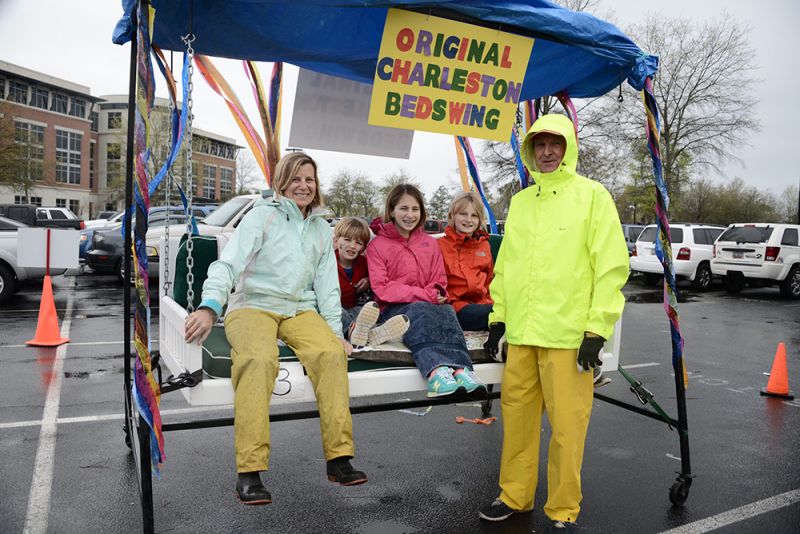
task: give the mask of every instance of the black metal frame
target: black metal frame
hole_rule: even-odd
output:
[[[124,284],[124,320],[124,366],[125,438],[137,466],[143,533],[154,533],[154,519],[152,483],[152,466],[150,450],[150,429],[145,423],[141,425],[132,400],[132,378],[130,342],[131,307],[130,284]],[[694,476],[691,474],[683,364],[682,360],[673,365],[675,378],[678,418],[667,421],[668,426],[678,428],[682,469],[670,490],[669,497],[673,505],[680,506],[685,502]],[[134,8],[131,18],[134,31],[131,41],[129,84],[126,178],[126,209],[129,214],[132,205],[134,130],[136,82],[136,62],[138,43],[137,12]],[[490,412],[493,399],[500,398],[500,392],[493,392],[491,385],[485,396],[464,396],[406,401],[351,407],[351,413],[360,414],[456,403],[466,400],[484,400],[482,415],[487,416]],[[233,417],[178,423],[163,423],[162,428],[163,432],[192,429],[228,426],[233,425]],[[659,421],[665,422],[661,416],[639,406],[621,401],[595,392],[594,398]],[[271,422],[305,419],[319,417],[318,410],[279,413],[270,416]],[[131,278],[131,225],[126,223],[124,268],[126,281]],[[139,214],[137,226],[146,224],[142,220],[147,214]],[[139,0],[143,3],[150,3],[146,0]]]

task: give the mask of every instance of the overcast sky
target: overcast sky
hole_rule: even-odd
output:
[[[800,122],[800,109],[797,104],[800,82],[796,53],[800,50],[800,3],[796,0],[672,0],[668,1],[638,0],[605,0],[605,5],[612,7],[620,27],[642,20],[647,13],[663,14],[668,17],[689,16],[697,20],[713,18],[724,10],[752,26],[752,43],[760,69],[758,76],[765,81],[758,85],[759,103],[741,112],[756,114],[762,121],[762,132],[750,138],[751,146],[740,147],[741,164],[727,164],[722,175],[709,175],[718,181],[740,177],[750,184],[779,193],[800,180],[800,168],[794,160],[800,150],[800,137],[795,129]],[[121,13],[120,2],[115,0],[86,0],[77,3],[58,0],[0,0],[0,59],[89,87],[92,95],[121,94],[127,93],[128,48],[111,44],[111,32]],[[324,187],[326,178],[344,168],[363,172],[377,182],[386,174],[402,168],[419,180],[427,193],[432,193],[440,184],[459,184],[453,140],[451,136],[416,132],[410,160],[361,156],[323,151],[308,151],[318,160]],[[244,147],[244,140],[221,99],[197,77],[194,108],[197,126],[235,139]],[[251,120],[258,121],[249,87],[240,62],[219,60],[217,64],[251,114]],[[285,97],[281,140],[284,147],[288,140],[296,69],[289,68],[285,77]],[[264,64],[261,77],[268,78],[271,66]],[[158,96],[167,96],[162,82],[157,90]]]

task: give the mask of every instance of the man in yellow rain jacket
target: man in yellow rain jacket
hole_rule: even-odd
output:
[[[624,298],[620,290],[628,278],[628,254],[615,205],[604,185],[576,174],[578,147],[572,123],[564,115],[545,115],[534,123],[524,140],[520,154],[536,183],[512,197],[490,292],[495,304],[489,317],[490,335],[485,349],[494,356],[498,352],[500,339],[505,332],[508,344],[501,399],[504,433],[499,485],[501,496],[479,512],[482,519],[499,522],[514,513],[531,511],[537,481],[542,412],[546,410],[552,431],[548,459],[548,496],[544,510],[554,529],[573,529],[582,499],[580,473],[593,396],[593,377],[589,369],[600,364],[599,352],[623,310]]]

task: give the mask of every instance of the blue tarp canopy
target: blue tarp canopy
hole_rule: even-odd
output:
[[[645,77],[655,74],[659,59],[644,52],[615,26],[586,13],[577,13],[543,0],[497,1],[486,0],[394,1],[369,0],[355,1],[331,0],[150,0],[156,12],[152,43],[166,50],[182,51],[186,49],[180,37],[191,32],[196,36],[193,46],[196,52],[209,56],[260,61],[282,61],[322,73],[371,84],[374,77],[387,10],[392,6],[536,38],[520,98],[527,100],[566,91],[573,98],[600,96],[627,80],[637,91],[643,87]],[[123,0],[124,15],[114,30],[113,41],[120,45],[132,37],[131,16],[136,4],[135,0]]]

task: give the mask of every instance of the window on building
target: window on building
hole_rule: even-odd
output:
[[[86,112],[86,101],[82,99],[72,97],[71,103],[69,111],[69,115],[82,118],[85,118]]]
[[[21,204],[27,204],[27,199],[23,196],[19,195],[15,195],[14,198],[14,204],[20,205]]]
[[[61,199],[57,198],[56,201],[56,207],[62,208],[66,208],[66,199]],[[54,211],[50,212],[51,216],[56,212]]]
[[[6,82],[5,78],[0,77],[0,98],[5,99],[5,92]]]
[[[20,167],[19,172],[20,179],[41,180],[43,177],[44,155],[44,126],[29,123],[21,121],[15,121],[15,141],[22,146],[20,155],[25,164]]]
[[[95,152],[97,147],[96,142],[92,141],[90,142],[89,163],[89,185],[90,189],[94,187],[95,165]],[[91,207],[90,210],[91,213]]]
[[[230,196],[233,189],[233,169],[227,168],[220,168],[220,195],[222,198],[226,198]]]
[[[40,207],[42,206],[42,197],[35,196],[31,196],[28,203]]]
[[[120,129],[122,126],[122,112],[108,112],[107,127],[110,129]]]
[[[19,103],[28,105],[28,85],[14,80],[11,80],[9,85],[8,100]]]
[[[35,87],[33,88],[31,105],[35,107],[47,110],[49,102],[49,92],[46,88],[40,87]]]
[[[211,199],[216,198],[215,193],[216,167],[211,165],[203,165],[203,189],[202,196],[206,198]]]
[[[69,202],[69,210],[73,213],[77,215],[81,214],[80,213],[80,204],[79,200],[75,199],[70,199]]]
[[[92,111],[91,113],[90,111],[91,131],[93,132],[97,132],[98,130],[98,113],[94,111]]]
[[[67,107],[68,99],[66,94],[57,93],[53,93],[51,101],[51,111],[66,114],[67,112]]]
[[[122,145],[119,143],[109,143],[106,147],[106,183],[107,185],[122,178]]]
[[[56,129],[56,181],[61,183],[76,184],[80,184],[81,148],[82,134]]]

